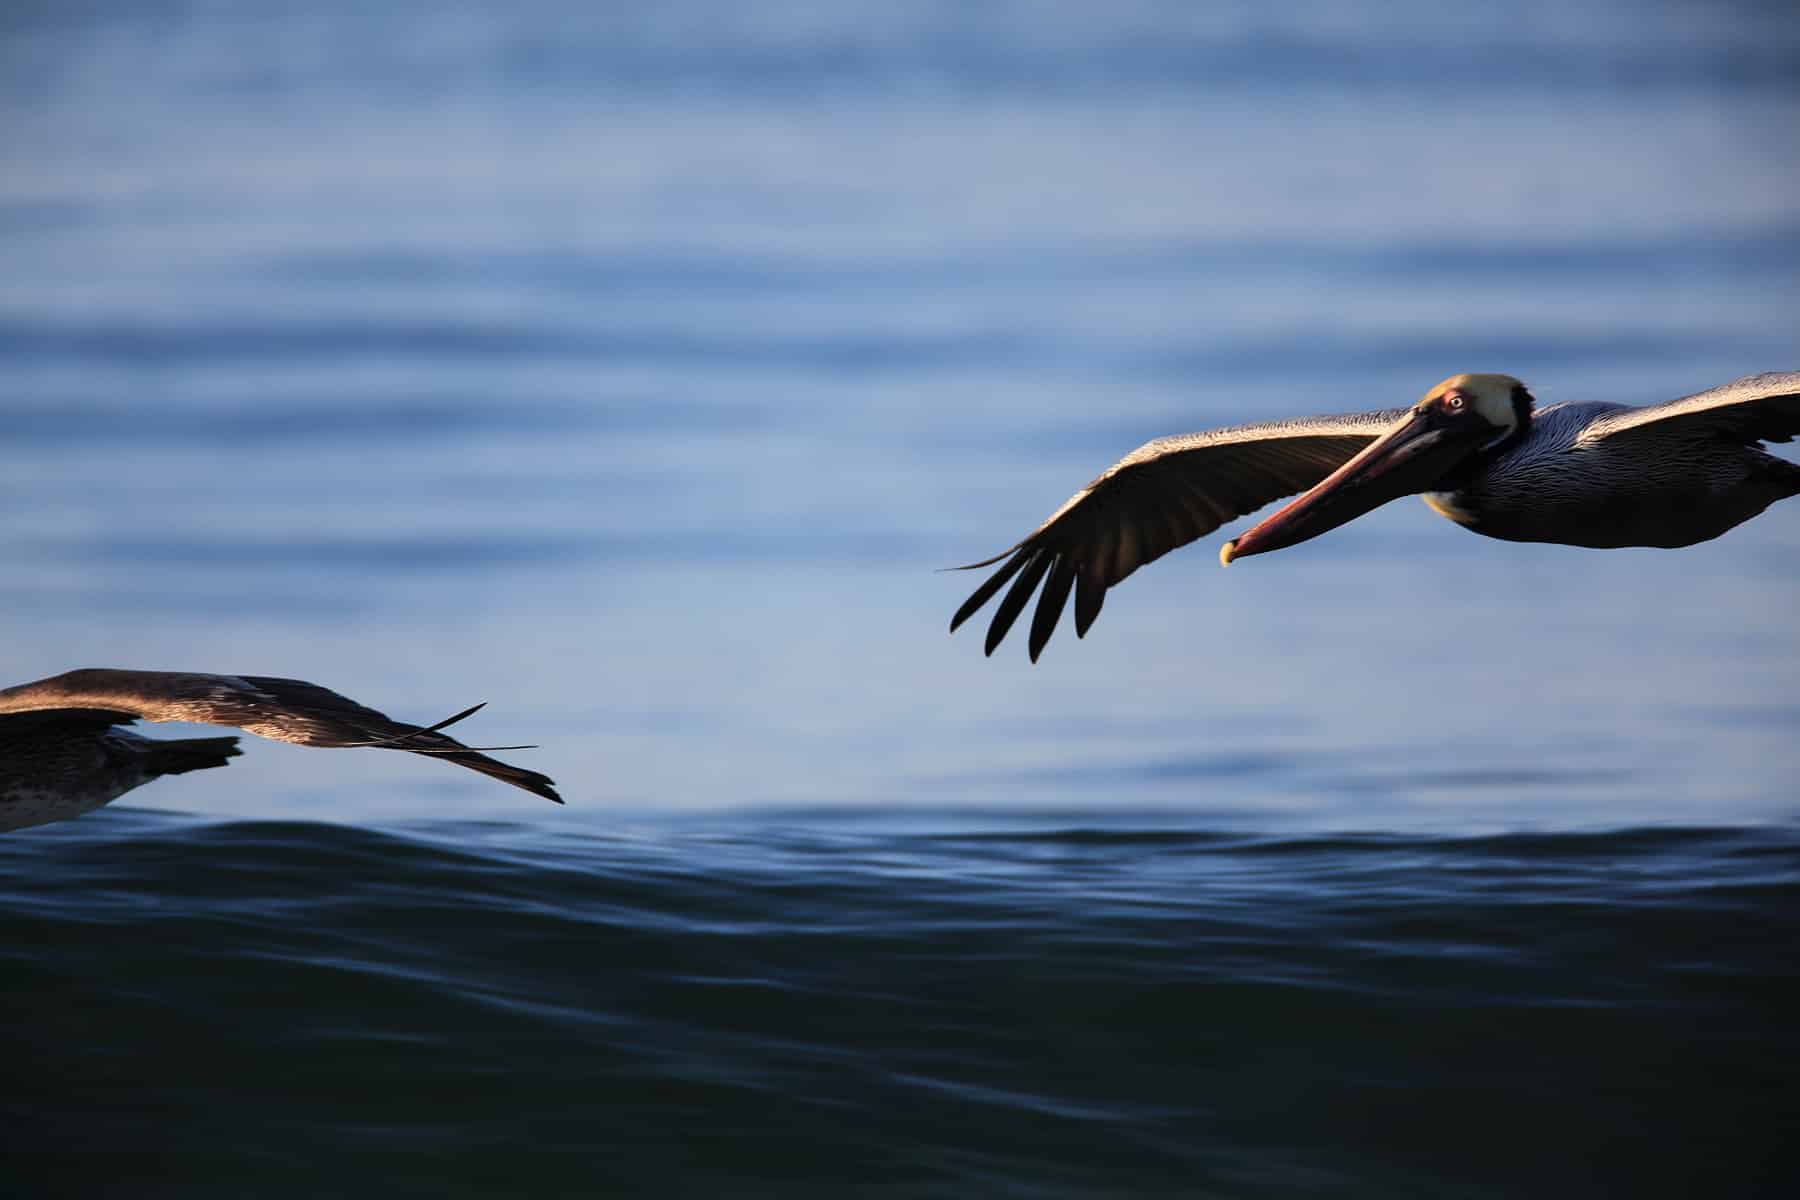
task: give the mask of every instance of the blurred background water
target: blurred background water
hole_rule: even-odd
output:
[[[1221,575],[1212,538],[1132,578],[1084,642],[1063,630],[1038,665],[943,630],[975,577],[933,573],[1006,547],[1112,459],[1152,436],[1291,414],[1396,406],[1463,369],[1519,374],[1541,399],[1652,402],[1800,361],[1800,30],[1787,3],[1224,4],[521,3],[96,3],[8,5],[0,17],[0,602],[9,683],[89,664],[304,676],[420,722],[487,699],[469,740],[543,745],[515,756],[561,783],[566,810],[406,756],[311,752],[258,741],[232,767],[153,784],[126,803],[220,819],[326,820],[553,863],[572,853],[598,871],[634,837],[688,860],[696,881],[745,878],[720,844],[784,864],[793,829],[818,831],[816,870],[856,872],[834,838],[889,836],[892,920],[906,924],[917,870],[1035,926],[962,855],[904,838],[1068,827],[1285,837],[1351,829],[1422,838],[1671,825],[1763,829],[1779,871],[1745,909],[1675,901],[1675,918],[1763,931],[1726,975],[1791,981],[1800,706],[1800,505],[1784,504],[1717,541],[1678,552],[1519,546],[1471,536],[1411,501]],[[19,938],[112,927],[58,883],[118,838],[127,862],[107,885],[154,907],[197,854],[243,884],[268,867],[257,825],[237,833],[117,810],[7,844]],[[1770,991],[1687,1009],[1652,970],[1611,1056],[1721,1011],[1779,1047]],[[1229,859],[1198,853],[1161,881],[1131,850],[1063,896],[1077,910],[1118,888],[1198,887]],[[270,839],[333,878],[361,878],[352,830],[280,825]],[[932,1180],[965,1195],[1017,1170],[944,1148],[938,1128]],[[246,946],[339,927],[306,907],[257,906]],[[191,965],[152,958],[120,993],[178,1005]],[[1767,1082],[1720,1068],[1711,1095],[1659,1111],[1665,1131]],[[1735,861],[1703,852],[1662,879],[1679,895],[1725,883]],[[1041,1101],[1029,1042],[979,1086]],[[30,957],[45,1017],[85,969]],[[432,900],[367,917],[442,945]],[[1178,960],[1206,945],[1162,923],[1140,934]],[[1606,894],[1626,906],[1639,871],[1627,840]],[[1454,920],[1421,940],[1426,955],[1472,952]],[[1792,1110],[1762,1104],[1743,1137],[1791,1131]],[[232,909],[225,887],[183,901],[202,926]],[[360,999],[309,979],[314,1002],[353,1021]],[[369,1077],[398,1065],[372,1033],[360,1045]],[[1045,889],[1070,865],[1023,842]],[[30,923],[47,895],[74,905],[49,932]],[[1350,935],[1301,922],[1307,954]],[[156,919],[143,907],[115,928],[122,945]],[[1181,1015],[1134,1016],[1179,1043]],[[1493,1106],[1543,1102],[1489,1081]],[[207,970],[247,969],[256,955],[222,952]],[[1398,841],[1392,870],[1430,870]]]
[[[1480,540],[1406,501],[1304,549],[1220,574],[1210,540],[1130,581],[1086,643],[1060,637],[1038,667],[943,633],[973,577],[932,573],[1009,545],[1107,462],[1151,436],[1287,414],[1399,405],[1461,369],[1521,375],[1541,398],[1651,402],[1800,360],[1799,37],[1784,5],[1522,5],[1486,14],[1434,6],[1044,5],[431,4],[53,4],[10,9],[0,62],[0,391],[9,678],[95,664],[304,675],[422,721],[489,699],[473,735],[545,744],[528,761],[565,782],[574,820],[622,808],[759,804],[1176,803],[1404,826],[1766,817],[1793,812],[1800,514],[1788,506],[1695,550],[1602,553]],[[519,798],[402,762],[258,746],[255,759],[132,800],[215,813],[342,817],[519,810]]]

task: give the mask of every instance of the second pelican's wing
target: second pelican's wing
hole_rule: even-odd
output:
[[[404,724],[324,687],[303,681],[269,677],[111,669],[86,669],[0,690],[0,714],[86,710],[69,716],[69,721],[105,721],[105,714],[123,714],[114,720],[179,721],[233,726],[270,739],[317,747],[368,747],[406,751],[441,758],[560,803],[552,781],[540,773],[500,762],[437,731],[475,709],[431,727]]]

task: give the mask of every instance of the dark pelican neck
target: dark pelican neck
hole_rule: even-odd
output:
[[[1500,438],[1483,446],[1454,466],[1429,490],[1448,493],[1459,491],[1487,471],[1494,462],[1525,442],[1531,436],[1535,405],[1535,400],[1523,385],[1514,386],[1511,398],[1515,420],[1512,428]]]

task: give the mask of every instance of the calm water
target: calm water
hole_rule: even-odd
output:
[[[8,682],[91,664],[302,675],[422,722],[488,700],[466,729],[558,779],[566,810],[414,758],[253,745],[232,767],[146,787],[122,810],[6,840],[2,954],[30,1048],[9,1124],[43,1146],[118,1145],[120,1171],[238,1194],[345,1150],[438,1149],[402,1185],[494,1191],[495,1146],[565,1152],[523,1170],[549,1190],[885,1185],[902,1194],[1343,1191],[1548,1189],[1587,1170],[1598,1189],[1691,1179],[1700,1162],[1750,1186],[1794,1124],[1791,1075],[1800,703],[1800,503],[1693,550],[1594,552],[1481,540],[1404,501],[1308,545],[1219,572],[1215,537],[1132,578],[1083,642],[1062,630],[1039,665],[943,630],[974,579],[934,571],[1005,547],[1109,461],[1151,436],[1294,413],[1395,406],[1456,370],[1508,370],[1554,400],[1653,401],[1800,361],[1800,31],[1786,5],[1523,4],[1489,16],[1428,5],[1056,5],[323,3],[11,5],[0,25],[0,642]]]

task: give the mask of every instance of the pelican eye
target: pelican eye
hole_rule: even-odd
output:
[[[1449,393],[1443,399],[1444,408],[1451,412],[1461,412],[1465,406],[1465,399],[1460,393]]]

